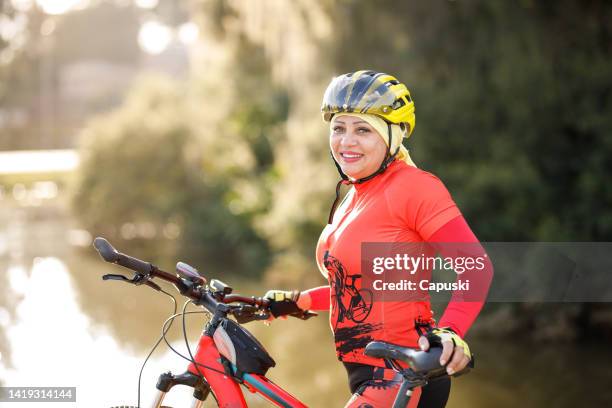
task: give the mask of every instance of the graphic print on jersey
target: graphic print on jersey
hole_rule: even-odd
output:
[[[336,324],[344,321],[345,318],[355,323],[362,323],[368,316],[372,308],[372,291],[368,289],[358,289],[358,283],[361,279],[361,274],[348,275],[340,261],[336,258],[330,255],[327,250],[324,257],[324,264],[326,268],[330,273],[332,288],[332,298],[338,312],[338,316]]]
[[[359,349],[363,349],[370,341],[375,340],[369,334],[380,329],[383,324],[375,324],[363,323],[370,314],[373,304],[373,293],[368,289],[360,289],[361,274],[350,274],[338,259],[332,256],[326,251],[324,258],[324,266],[328,271],[331,290],[332,306],[332,319],[338,359],[342,360],[344,355]]]

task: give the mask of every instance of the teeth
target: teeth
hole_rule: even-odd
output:
[[[348,158],[357,158],[363,156],[360,154],[349,154],[343,153],[342,156]]]

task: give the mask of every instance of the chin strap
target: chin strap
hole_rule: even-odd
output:
[[[338,204],[340,196],[340,189],[342,184],[348,185],[352,183],[348,179],[343,179],[338,182],[336,186],[335,193],[335,198],[331,207],[328,219],[328,224],[331,224],[333,220],[333,216],[336,210],[336,208]]]
[[[400,145],[392,155],[391,152],[392,132],[391,123],[387,122],[388,130],[388,148],[387,153],[380,166],[375,172],[368,176],[357,180],[350,180],[348,176],[343,172],[340,166],[333,156],[334,155],[330,152],[332,159],[342,179],[337,183],[335,193],[335,199],[330,210],[328,220],[328,224],[331,224],[333,220],[333,216],[336,210],[340,196],[340,191],[341,185],[360,184],[372,179],[386,170],[390,163],[392,163],[400,150]]]

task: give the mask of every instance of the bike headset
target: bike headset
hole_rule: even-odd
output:
[[[342,170],[330,151],[332,159],[341,177],[335,188],[335,198],[331,208],[327,224],[332,224],[334,214],[339,201],[341,185],[360,184],[372,179],[386,170],[390,163],[394,161],[402,146],[401,141],[395,152],[391,153],[392,139],[392,125],[397,123],[403,130],[407,127],[408,137],[412,133],[415,124],[414,103],[406,86],[390,75],[369,70],[362,70],[352,73],[348,73],[334,78],[326,89],[321,109],[323,113],[323,118],[326,122],[330,122],[335,114],[346,113],[356,113],[376,115],[384,120],[387,124],[388,142],[387,152],[378,169],[373,173],[366,177],[355,180],[351,180]]]

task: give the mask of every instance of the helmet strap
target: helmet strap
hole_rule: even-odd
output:
[[[340,166],[336,160],[335,159],[332,152],[330,150],[330,155],[342,179],[343,180],[350,181],[348,176],[343,172]]]
[[[331,224],[333,220],[333,217],[337,208],[340,197],[340,189],[342,184],[350,184],[350,181],[347,179],[343,179],[338,182],[336,186],[335,193],[335,198],[331,208],[330,211],[328,219],[328,224]]]

